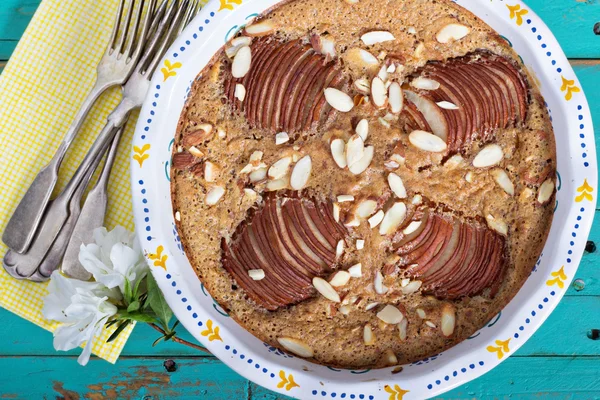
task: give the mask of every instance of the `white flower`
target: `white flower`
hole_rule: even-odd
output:
[[[93,339],[101,332],[106,321],[117,312],[117,307],[107,300],[118,300],[122,297],[117,291],[108,289],[102,284],[95,282],[86,282],[65,277],[58,271],[53,271],[48,288],[49,293],[45,298],[42,313],[46,319],[55,320],[63,323],[54,331],[54,346],[56,350],[70,350],[79,346],[85,342],[87,342],[83,351],[77,361],[82,365],[86,365],[90,357]]]
[[[93,275],[94,279],[109,288],[119,287],[123,294],[126,279],[130,282],[132,287],[145,276],[148,271],[144,258],[134,234],[127,231],[122,226],[118,226],[109,232],[104,228],[98,228],[94,230],[94,243],[87,245],[81,245],[79,256],[79,260],[83,267]]]

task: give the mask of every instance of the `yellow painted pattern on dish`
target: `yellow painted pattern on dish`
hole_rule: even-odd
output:
[[[203,330],[201,333],[202,336],[207,336],[209,341],[217,340],[222,341],[223,341],[219,334],[220,327],[216,326],[216,324],[213,328],[213,322],[211,319],[207,319],[206,325],[207,329]]]
[[[234,8],[233,4],[237,5],[241,5],[242,4],[242,0],[220,0],[220,7],[218,11],[221,11],[226,9],[229,10],[233,10]]]
[[[569,101],[572,99],[573,93],[581,92],[581,89],[577,86],[575,85],[575,81],[566,79],[564,76],[561,76],[562,80],[562,84],[560,89],[562,92],[566,92],[565,97],[566,100]]]
[[[156,252],[148,255],[149,259],[154,261],[154,266],[160,267],[164,269],[166,272],[166,261],[169,257],[165,254],[162,254],[165,248],[161,245],[157,247]]]
[[[521,18],[529,12],[529,10],[525,9],[521,9],[521,8],[520,4],[518,4],[511,6],[507,4],[508,5],[506,5],[510,12],[510,19],[515,19],[516,17],[516,25],[521,26],[523,22],[523,18]]]
[[[176,72],[175,69],[181,68],[182,65],[181,62],[176,62],[172,64],[171,63],[167,58],[164,62],[165,67],[161,68],[161,71],[163,74],[164,79],[163,82],[167,80],[167,79],[171,77],[176,76]]]
[[[567,276],[564,271],[564,266],[560,266],[562,267],[557,271],[551,273],[552,278],[554,279],[549,279],[546,283],[547,286],[551,286],[556,285],[560,288],[564,288],[564,282],[567,278]]]
[[[295,387],[299,387],[299,386],[294,380],[293,374],[289,374],[286,378],[286,374],[284,370],[280,370],[279,375],[281,381],[278,383],[277,388],[285,388],[286,391],[288,391]]]
[[[151,148],[151,144],[146,144],[140,148],[137,146],[133,146],[134,152],[133,159],[137,161],[139,164],[141,168],[142,166],[144,161],[149,158],[149,154],[145,152],[147,151]]]
[[[384,388],[385,391],[390,394],[389,399],[390,400],[402,400],[404,395],[410,391],[406,390],[405,390],[401,388],[398,384],[394,384],[393,388],[389,385],[385,385]]]
[[[510,338],[504,341],[500,340],[496,340],[495,342],[495,346],[491,345],[486,348],[489,352],[493,353],[495,352],[498,358],[498,359],[502,359],[510,350],[509,347],[509,343],[511,339]]]
[[[577,188],[577,192],[581,193],[575,197],[575,202],[581,202],[584,200],[593,201],[593,196],[590,194],[595,190],[588,184],[587,179],[584,179],[584,183],[579,187]]]

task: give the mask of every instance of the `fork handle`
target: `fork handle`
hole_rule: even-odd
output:
[[[17,206],[3,232],[2,241],[10,248],[19,253],[25,252],[29,247],[40,222],[58,178],[58,172],[64,156],[90,110],[97,99],[105,90],[117,83],[103,80],[97,80],[79,110],[52,159],[38,174]]]

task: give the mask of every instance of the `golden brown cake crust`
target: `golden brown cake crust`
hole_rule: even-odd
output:
[[[409,82],[435,61],[444,62],[472,54],[501,56],[517,67],[527,82],[526,120],[495,129],[487,139],[475,132],[472,140],[458,151],[462,160],[449,153],[423,152],[410,143],[411,123],[404,114],[390,116],[388,108],[379,110],[364,102],[346,113],[334,111],[307,129],[290,130],[290,142],[275,144],[276,127],[251,127],[240,104],[226,94],[232,61],[221,50],[195,80],[176,131],[171,174],[171,195],[179,233],[187,257],[212,297],[244,328],[270,345],[281,347],[278,337],[296,338],[312,349],[314,362],[345,368],[376,368],[415,361],[440,352],[468,338],[492,318],[512,299],[529,275],[544,246],[552,220],[554,194],[539,204],[540,188],[544,182],[553,182],[556,162],[554,135],[542,96],[516,54],[498,34],[471,13],[448,0],[405,0],[385,1],[361,0],[353,5],[343,1],[294,0],[274,7],[263,15],[276,27],[269,39],[284,43],[296,40],[309,47],[311,34],[334,41],[337,54],[330,63],[340,69],[339,89],[354,96],[358,93],[351,83],[362,78],[373,78],[387,59],[395,60],[394,80],[411,92]],[[310,298],[272,312],[257,304],[222,265],[222,239],[229,243],[239,224],[247,218],[250,209],[262,207],[267,190],[265,182],[251,183],[243,172],[255,150],[263,153],[260,161],[268,167],[287,155],[295,162],[309,154],[313,168],[303,195],[334,203],[338,195],[353,194],[354,202],[339,203],[344,216],[362,199],[373,198],[388,205],[393,196],[386,178],[391,171],[400,176],[406,189],[408,215],[423,206],[415,205],[415,197],[422,196],[442,218],[450,218],[483,229],[494,220],[505,223],[509,231],[504,239],[506,263],[497,294],[491,297],[489,288],[476,295],[448,299],[418,292],[406,294],[402,290],[408,276],[405,268],[393,269],[382,281],[389,291],[378,295],[373,286],[376,274],[390,264],[390,238],[371,228],[365,219],[359,226],[349,227],[345,251],[333,269],[346,269],[360,261],[363,275],[338,288],[342,303],[332,302],[313,290]],[[349,141],[358,120],[365,118],[370,122],[367,144],[374,147],[374,157],[366,171],[356,176],[338,167],[331,156],[330,142],[334,137]],[[475,168],[472,161],[482,148],[491,143],[500,145],[505,157],[494,168]],[[398,326],[384,323],[376,315],[388,303],[401,310],[407,323],[406,339],[400,340]],[[436,35],[451,22],[471,28],[468,36],[443,45]],[[360,35],[374,30],[390,31],[396,40],[365,46]],[[452,309],[457,323],[448,337],[441,330],[443,310]],[[496,169],[503,169],[514,186],[514,195],[508,194],[494,179]],[[375,66],[365,66],[353,49],[364,49],[383,59]],[[400,144],[405,162],[390,169],[390,154]],[[214,205],[206,204],[210,193],[217,185],[225,191]],[[375,338],[372,344],[365,344],[364,325],[370,325]],[[364,250],[356,249],[356,240],[365,240]],[[266,38],[253,38],[253,47]],[[253,98],[244,99],[249,108]]]

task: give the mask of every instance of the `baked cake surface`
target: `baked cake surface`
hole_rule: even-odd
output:
[[[339,1],[295,0],[274,7],[239,33],[212,60],[194,82],[175,135],[171,175],[172,202],[177,226],[187,257],[211,295],[242,326],[263,341],[319,363],[345,368],[377,368],[416,361],[440,352],[472,335],[504,307],[526,280],[539,257],[551,225],[555,192],[555,144],[551,123],[535,81],[505,40],[472,14],[448,0]]]

